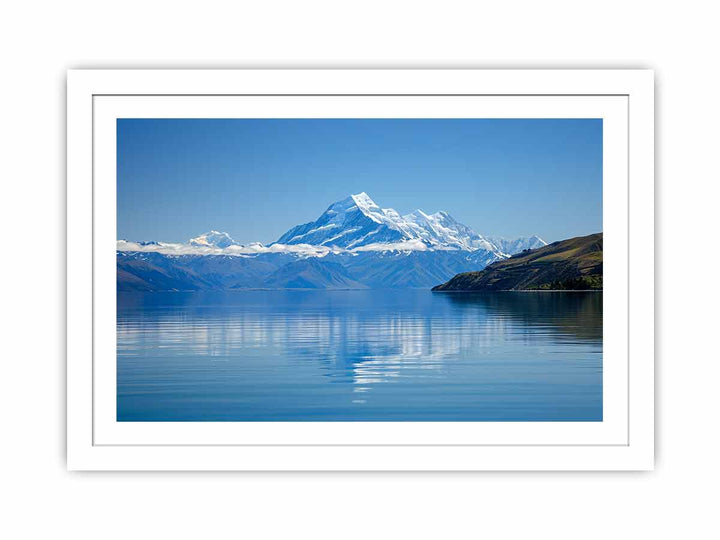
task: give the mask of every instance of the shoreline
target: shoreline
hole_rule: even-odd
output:
[[[432,290],[433,293],[494,293],[504,292],[525,293],[553,293],[592,292],[597,292],[602,293],[604,289],[523,289],[519,290],[509,289],[504,289],[500,290]]]
[[[464,294],[473,293],[505,293],[509,292],[516,293],[552,293],[597,292],[602,293],[604,289],[533,289],[515,290],[511,289],[495,290],[435,290],[423,288],[367,288],[363,289],[357,288],[237,288],[235,289],[202,289],[144,290],[118,290],[116,294],[129,293],[173,293],[230,292],[263,292],[294,291],[303,292],[314,291],[331,292],[336,291],[340,292],[355,291],[359,292],[382,291],[425,291],[435,293],[460,293]]]

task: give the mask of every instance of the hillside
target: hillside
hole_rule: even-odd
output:
[[[597,233],[592,235],[559,241],[537,249],[524,251],[508,259],[495,262],[481,271],[458,274],[446,283],[433,287],[432,291],[471,291],[528,290],[573,290],[602,289],[603,259],[603,233]]]
[[[368,287],[352,279],[342,265],[330,262],[326,262],[313,258],[310,258],[286,264],[268,277],[263,284],[264,287],[278,289],[362,289]]]

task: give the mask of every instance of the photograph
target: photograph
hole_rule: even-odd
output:
[[[126,2],[115,5],[70,1],[5,3],[2,39],[7,79],[2,87],[4,273],[3,502],[0,537],[13,540],[54,538],[126,540],[165,539],[453,540],[479,536],[502,540],[705,539],[718,530],[713,489],[720,479],[717,457],[717,308],[713,287],[688,288],[691,259],[712,263],[718,184],[717,11],[710,2],[471,2],[290,2]]]
[[[116,118],[117,213],[116,276],[117,422],[603,422],[603,118]]]

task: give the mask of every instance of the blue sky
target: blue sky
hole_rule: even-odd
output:
[[[381,208],[393,207],[403,215],[419,208],[428,213],[444,210],[481,234],[511,237],[536,234],[549,241],[602,231],[602,119],[269,119],[119,119],[117,124],[118,238],[139,241],[155,240],[179,242],[213,229],[227,232],[237,241],[271,243],[292,226],[314,220],[332,203],[355,193],[366,191]]]

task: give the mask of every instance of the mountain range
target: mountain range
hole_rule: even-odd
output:
[[[492,262],[505,259],[520,251],[546,246],[545,242],[537,236],[509,239],[484,237],[443,211],[427,214],[420,209],[403,216],[391,208],[381,208],[364,192],[331,204],[316,220],[293,227],[270,244],[253,243],[242,245],[225,232],[209,231],[182,243],[117,241],[117,290],[190,290],[256,288],[284,289],[289,288],[428,288],[448,280],[458,273],[482,269]]]

